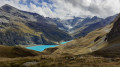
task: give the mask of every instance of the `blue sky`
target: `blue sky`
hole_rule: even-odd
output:
[[[6,4],[8,4],[17,8],[21,10],[32,12],[35,12],[46,17],[56,18],[67,19],[73,18],[73,16],[80,17],[91,17],[96,16],[104,18],[110,16],[111,16],[120,12],[120,0],[0,0],[1,2],[0,1],[0,6],[2,6]]]
[[[37,6],[43,7],[42,6],[42,4],[39,4],[44,2],[48,4],[52,4],[52,1],[48,0],[20,0],[19,3],[22,4],[30,6],[30,3],[32,3],[36,5]]]

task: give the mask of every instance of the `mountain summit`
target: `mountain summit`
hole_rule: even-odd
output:
[[[6,4],[1,7],[1,8],[7,11],[9,11],[15,9],[15,8],[10,5]]]

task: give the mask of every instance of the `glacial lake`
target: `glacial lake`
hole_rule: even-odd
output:
[[[59,46],[57,45],[38,45],[40,46],[35,46],[27,47],[25,48],[29,49],[42,52],[44,50],[47,48]],[[65,42],[61,42],[61,44],[64,44],[69,42],[71,41],[67,41]]]

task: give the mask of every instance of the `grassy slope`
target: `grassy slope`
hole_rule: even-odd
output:
[[[112,23],[111,25],[109,25],[103,28],[95,30],[96,31],[90,32],[87,36],[80,38],[79,38],[68,43],[63,45],[60,45],[58,50],[55,51],[54,54],[61,53],[68,53],[77,55],[82,54],[84,54],[95,51],[104,47],[108,44],[104,41],[106,36],[105,35],[109,32],[112,27]],[[102,44],[104,45],[99,45]]]
[[[34,56],[40,55],[40,53],[36,51],[30,50],[20,47],[6,46],[0,46],[0,58],[4,58],[5,57],[10,58],[21,57]]]
[[[41,56],[33,57],[19,58],[15,58],[11,59],[7,58],[4,58],[5,60],[0,61],[0,66],[3,67],[118,67],[120,66],[119,61],[120,63],[120,58],[114,58],[114,60],[107,58],[100,57],[96,57],[88,55],[89,56],[85,55],[87,56],[81,56],[67,55],[63,55],[59,57],[54,57],[49,55],[45,56],[47,55],[43,55]],[[30,62],[34,64],[29,64]]]
[[[15,23],[14,24],[18,25],[20,29],[22,32],[34,35],[39,36],[43,33],[41,32],[37,32],[34,30],[30,28],[23,23],[19,22]]]
[[[1,34],[0,39],[0,44],[7,45],[22,45],[37,44],[49,44],[58,43],[53,40],[48,40],[48,38],[46,38],[46,35],[45,37],[41,30],[37,31],[29,27],[24,23],[16,21],[16,23],[14,20],[14,23],[4,24],[0,25],[2,26],[2,29],[0,29],[0,36]]]

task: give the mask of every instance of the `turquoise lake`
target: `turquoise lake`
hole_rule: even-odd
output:
[[[25,48],[29,49],[42,52],[44,50],[47,48],[59,46],[57,45],[38,45],[40,46],[35,46],[27,47]],[[71,41],[67,41],[65,42],[61,42],[61,44],[64,44],[69,42]]]

